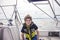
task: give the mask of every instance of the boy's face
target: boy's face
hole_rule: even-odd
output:
[[[30,26],[29,25],[33,22],[32,21],[31,19],[26,19],[25,21],[26,25]]]

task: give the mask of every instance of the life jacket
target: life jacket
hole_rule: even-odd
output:
[[[33,22],[30,26],[30,27],[27,28],[25,22],[23,25],[22,31],[23,29],[23,33],[25,33],[26,39],[31,40],[32,40],[32,37],[33,39],[36,34],[35,30],[38,28]]]

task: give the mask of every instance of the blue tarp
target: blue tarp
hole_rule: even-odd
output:
[[[42,1],[48,1],[46,0],[27,0],[30,2]]]

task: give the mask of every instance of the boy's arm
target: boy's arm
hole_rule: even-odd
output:
[[[24,40],[24,33],[21,33],[22,40]]]
[[[36,30],[37,34],[37,40],[39,40],[39,33],[38,29]]]

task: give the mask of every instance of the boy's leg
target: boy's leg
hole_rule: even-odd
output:
[[[37,40],[37,35],[35,35],[35,37],[31,40]]]

